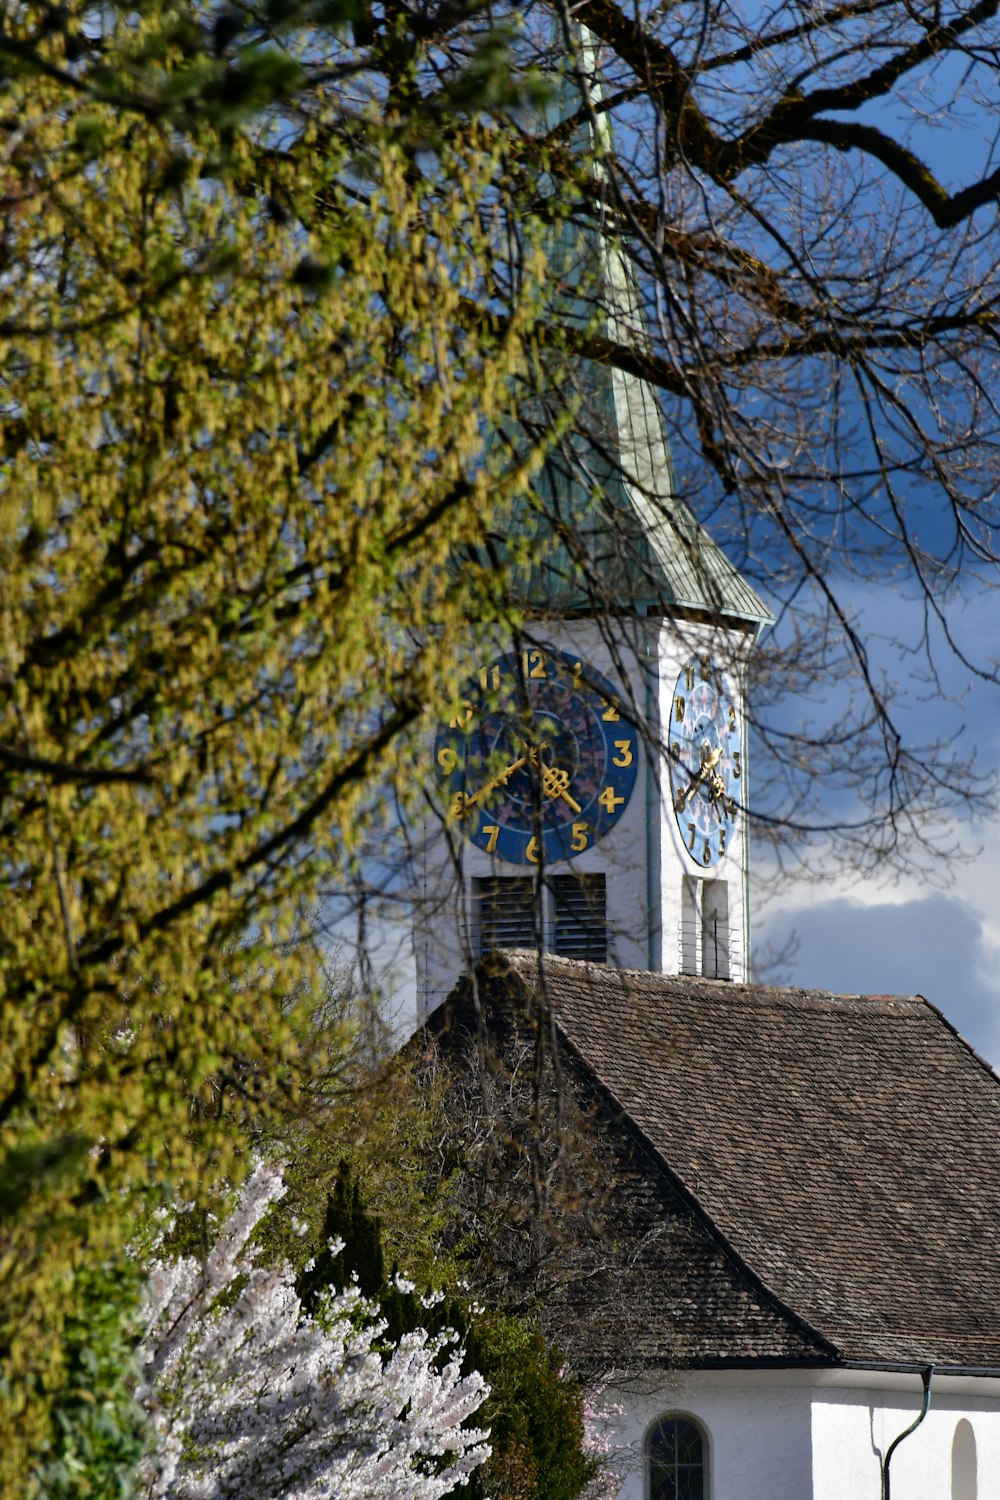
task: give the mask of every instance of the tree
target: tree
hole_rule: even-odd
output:
[[[95,1263],[82,1268],[77,1278],[72,1313],[64,1326],[64,1381],[51,1400],[51,1436],[43,1450],[33,1479],[43,1500],[75,1500],[79,1497],[105,1497],[109,1500],[134,1500],[139,1466],[150,1445],[151,1433],[147,1417],[133,1396],[138,1373],[134,1356],[140,1335],[141,1270],[133,1264],[113,1268]]]
[[[0,1259],[4,1479],[16,1495],[50,1426],[49,1398],[63,1387],[64,1319],[72,1315],[78,1271],[119,1257],[142,1211],[236,1169],[237,1132],[220,1096],[249,1113],[293,1104],[304,1076],[301,1034],[319,989],[323,956],[308,927],[317,883],[346,874],[365,834],[420,792],[406,737],[449,700],[449,662],[482,607],[483,570],[448,566],[531,467],[493,475],[481,461],[486,420],[511,407],[510,379],[524,357],[519,328],[460,330],[455,301],[482,289],[494,228],[481,203],[495,176],[494,148],[469,121],[434,146],[433,194],[422,193],[396,131],[367,116],[364,152],[325,129],[344,110],[315,96],[295,154],[282,150],[273,118],[241,131],[216,118],[176,131],[146,111],[122,109],[76,75],[149,53],[182,93],[190,59],[170,5],[143,13],[7,11],[3,36],[41,27],[48,63],[18,74],[2,108],[6,126],[4,252],[0,289],[5,454],[1,550],[0,871],[7,917],[0,943],[0,1121],[4,1212]],[[519,291],[525,324],[535,295],[530,273]],[[304,1068],[336,1068],[317,1042]]]
[[[761,749],[755,768],[756,827],[795,848],[789,834],[814,835],[828,867],[831,851],[856,867],[921,858],[953,814],[989,795],[993,777],[973,774],[973,752],[953,744],[960,708],[937,743],[919,741],[913,729],[913,698],[948,696],[951,674],[996,682],[995,661],[959,632],[958,604],[994,584],[998,482],[996,208],[1000,174],[984,112],[997,40],[997,5],[956,6],[945,12],[884,4],[720,8],[700,3],[628,12],[610,0],[564,7],[556,46],[573,58],[580,108],[545,138],[550,151],[562,150],[554,198],[584,226],[601,220],[624,240],[645,288],[651,335],[646,344],[559,330],[581,354],[639,372],[663,393],[681,494],[780,613],[779,628],[758,654],[752,703]],[[890,648],[873,649],[857,616],[867,590],[891,586],[910,599],[913,612]],[[574,163],[570,133],[588,118],[603,143],[600,172]],[[537,143],[529,139],[522,155],[527,179],[537,161]],[[956,135],[967,143],[960,173],[939,163],[957,164]],[[786,707],[791,696],[807,705],[797,723]],[[595,51],[580,40],[580,21],[599,41]],[[906,674],[899,688],[890,681],[898,662]]]
[[[462,1376],[453,1332],[433,1337],[419,1327],[389,1341],[379,1307],[354,1286],[320,1299],[306,1312],[297,1294],[290,1266],[262,1267],[250,1242],[254,1229],[283,1188],[280,1171],[260,1163],[245,1185],[238,1203],[203,1261],[191,1256],[154,1261],[145,1308],[148,1327],[139,1354],[142,1380],[136,1396],[148,1412],[158,1443],[145,1465],[144,1492],[153,1500],[249,1493],[263,1500],[303,1500],[335,1493],[347,1500],[436,1500],[458,1488],[488,1455],[487,1433],[467,1425],[489,1390],[476,1372]]]
[[[648,1347],[649,1309],[670,1295],[672,1215],[642,1187],[642,1150],[617,1124],[614,1107],[599,1112],[547,1016],[512,983],[505,985],[503,1007],[483,995],[474,978],[463,981],[448,1017],[419,1034],[413,1046],[420,1052],[434,1132],[432,1148],[424,1153],[423,1191],[439,1214],[438,1247],[442,1260],[457,1262],[457,1272],[485,1305],[527,1322],[558,1350],[586,1386],[593,1387],[613,1370],[626,1378],[639,1370]]]
[[[369,136],[361,101],[379,101],[417,164],[422,143],[447,136],[468,109],[485,108],[503,193],[518,195],[518,224],[565,222],[623,239],[644,287],[651,339],[622,341],[542,307],[533,334],[540,359],[552,347],[643,373],[663,394],[683,495],[779,607],[782,629],[759,659],[757,812],[761,832],[809,835],[855,864],[918,857],[954,812],[989,797],[991,777],[979,777],[947,731],[923,744],[910,712],[915,696],[948,697],[949,670],[994,682],[994,663],[956,628],[955,604],[965,587],[976,593],[992,583],[997,482],[997,165],[989,127],[997,31],[996,0],[922,10],[902,1],[727,8],[692,3],[627,11],[611,0],[518,10],[517,62],[575,80],[577,107],[544,127],[504,110],[506,20],[491,7],[365,5],[360,16],[307,1],[222,12],[192,2],[124,53],[109,53],[95,16],[117,13],[82,1],[53,13],[15,7],[0,39],[8,68],[68,73],[86,107],[105,100],[184,137],[207,119],[232,123],[265,104],[280,107],[285,155],[308,155],[316,116],[340,90],[323,127],[354,146]],[[913,620],[883,665],[858,620],[858,597],[891,581],[909,590]],[[505,290],[520,264],[509,243],[492,264],[496,300],[460,299],[454,315],[481,329],[485,310],[503,326]],[[589,119],[600,141],[601,171],[573,148],[574,130]],[[798,724],[780,709],[791,690],[810,703]],[[319,194],[304,220],[313,228],[327,207]],[[897,659],[906,675],[899,691],[890,681]]]

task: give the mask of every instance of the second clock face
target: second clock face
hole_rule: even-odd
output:
[[[725,692],[722,672],[706,658],[692,657],[683,667],[677,679],[672,702],[669,732],[669,748],[674,811],[681,837],[690,857],[701,866],[713,866],[726,854],[733,833],[742,775],[741,736],[735,702]]]
[[[571,859],[587,850],[613,827],[625,810],[634,788],[639,758],[639,732],[624,716],[618,695],[608,681],[585,662],[563,652],[533,648],[492,659],[464,684],[458,716],[438,731],[434,746],[435,770],[446,796],[448,817],[482,851],[518,865]]]

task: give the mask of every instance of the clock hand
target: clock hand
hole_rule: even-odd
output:
[[[713,802],[725,794],[725,783],[719,772],[715,769],[723,754],[723,746],[718,746],[713,750],[707,740],[702,742],[700,753],[701,764],[697,772],[691,773],[689,767],[684,766],[690,777],[685,793],[686,800],[693,786],[705,785]]]
[[[498,787],[505,785],[512,775],[526,764],[530,755],[526,753],[509,764],[493,779],[472,796],[468,798],[465,805],[469,807],[486,798]]]
[[[568,772],[563,769],[541,762],[543,791],[551,798],[561,797],[576,813],[581,813],[581,807],[569,794],[570,777]]]
[[[726,793],[725,783],[720,773],[715,769],[723,753],[723,749],[720,745],[715,751],[703,747],[700,770],[694,771],[684,762],[677,762],[689,779],[681,794],[681,805],[689,800],[694,790],[704,785],[713,804],[717,807],[718,802]]]
[[[562,798],[576,814],[581,811],[580,804],[569,794],[570,776],[564,769],[553,766],[541,760],[539,750],[529,750],[506,766],[499,774],[473,795],[466,800],[465,806],[470,807],[484,800],[497,788],[506,784],[512,775],[530,760],[541,767],[543,789],[546,795],[553,798]]]
[[[693,788],[699,784],[699,773],[692,772],[689,766],[676,759],[675,763],[689,778],[687,785],[677,791],[676,796],[676,805],[680,810],[685,805]]]
[[[714,769],[723,754],[722,745],[716,747],[714,751],[708,748],[708,741],[703,743],[701,754],[701,767],[699,775],[702,780],[708,780],[710,774]]]

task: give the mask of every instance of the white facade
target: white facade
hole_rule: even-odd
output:
[[[618,1500],[649,1500],[648,1435],[662,1417],[681,1416],[692,1420],[704,1434],[707,1461],[704,1500],[881,1500],[881,1456],[919,1414],[923,1397],[920,1376],[909,1373],[837,1370],[745,1371],[670,1373],[605,1394],[624,1408],[611,1441],[622,1445],[619,1461],[625,1477]],[[932,1375],[930,1407],[923,1422],[899,1444],[890,1461],[891,1500],[995,1500],[1000,1494],[1000,1378]]]
[[[576,654],[620,690],[623,707],[640,726],[641,761],[631,800],[613,829],[573,860],[542,867],[513,864],[489,855],[464,838],[444,806],[432,808],[416,840],[417,892],[414,935],[418,1020],[425,1019],[480,957],[477,882],[500,876],[537,876],[542,947],[550,946],[544,878],[566,872],[604,875],[606,886],[609,964],[665,973],[707,972],[709,911],[717,904],[720,912],[713,963],[724,946],[722,976],[742,980],[748,971],[749,946],[746,825],[740,809],[724,855],[708,868],[686,847],[674,810],[666,758],[677,677],[693,655],[704,656],[722,675],[725,698],[735,706],[741,736],[741,803],[746,801],[745,664],[753,633],[679,621],[622,617],[609,621],[582,619],[532,623],[531,642]],[[511,648],[498,637],[496,656]]]

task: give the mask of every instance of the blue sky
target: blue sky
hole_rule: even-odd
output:
[[[794,933],[799,947],[794,959],[774,976],[777,981],[853,993],[920,993],[933,1002],[994,1067],[1000,1068],[1000,815],[939,823],[935,832],[943,853],[898,878],[888,869],[881,875],[862,876],[849,869],[831,869],[826,880],[792,882],[777,892],[768,891],[764,878],[754,882],[754,941],[779,951]],[[960,751],[975,750],[979,769],[988,773],[1000,770],[1000,688],[977,682],[954,660],[945,663],[944,678],[951,702],[918,688],[904,721],[915,742],[938,733],[954,738]],[[888,641],[890,633],[905,642],[915,627],[914,607],[889,587],[854,599],[874,658],[898,667]],[[984,582],[965,606],[952,616],[960,643],[984,663],[1000,649],[1000,599]]]

